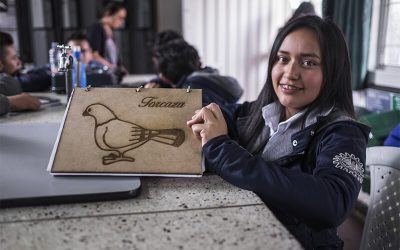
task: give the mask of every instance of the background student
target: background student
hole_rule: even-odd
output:
[[[121,80],[123,75],[127,74],[127,69],[123,66],[121,58],[121,54],[115,42],[113,34],[113,30],[123,27],[127,14],[126,8],[122,3],[116,2],[110,2],[105,6],[100,20],[90,26],[87,30],[87,35],[90,45],[93,50],[94,59],[106,66],[110,68],[115,74],[119,75],[119,77]]]
[[[207,66],[203,66],[201,62],[196,49],[185,41],[183,37],[177,32],[173,30],[164,30],[166,31],[159,32],[156,37],[154,42],[153,49],[152,60],[154,67],[156,71],[159,75],[158,77],[151,80],[145,85],[146,88],[159,87],[164,88],[168,88],[172,87],[171,83],[165,82],[161,79],[161,74],[160,69],[159,62],[158,58],[163,57],[163,54],[175,44],[179,44],[180,43],[185,44],[185,43],[191,46],[198,58],[196,60],[197,65],[195,67],[196,71],[200,71],[203,73],[211,73],[215,75],[220,73],[217,69]],[[236,84],[233,85],[236,87]],[[240,97],[242,93],[240,93]],[[178,58],[179,56],[175,57]]]
[[[158,49],[160,47],[166,44],[171,41],[178,39],[179,40],[184,40],[184,39],[181,34],[173,30],[166,30],[158,33],[154,41],[153,47],[152,50],[152,61],[156,71],[157,71],[158,60],[157,59],[156,52]]]
[[[2,75],[4,76],[11,77],[18,81],[22,91],[28,92],[45,91],[49,89],[51,85],[51,81],[50,70],[49,66],[37,67],[28,71],[29,72],[23,73],[22,70],[23,64],[18,55],[14,43],[13,39],[10,34],[0,31],[0,36],[2,40],[2,61],[3,65],[2,66],[1,73],[6,73]],[[3,79],[4,82],[8,79]]]
[[[19,59],[14,46],[12,37],[8,33],[0,32],[0,115],[3,115],[11,111],[36,110],[40,108],[40,103],[39,99],[28,94],[22,92],[21,84],[11,75],[17,69],[21,66],[21,62]]]
[[[221,105],[233,104],[237,102],[243,93],[243,90],[235,78],[227,76],[223,76],[219,74],[218,70],[208,67],[202,68],[200,58],[196,49],[182,39],[174,39],[156,48],[154,56],[156,60],[156,65],[159,76],[162,82],[174,88],[186,88],[189,86],[194,89],[203,89],[203,105],[206,105],[212,102],[215,102]],[[145,87],[153,87],[148,85]]]
[[[235,142],[228,136],[227,125],[217,104],[211,104],[197,112],[188,123],[197,137],[201,139],[206,169],[215,173],[234,185],[255,192],[306,249],[341,249],[343,245],[336,232],[336,228],[349,216],[358,196],[363,178],[367,140],[369,128],[355,121],[352,99],[350,63],[345,40],[339,29],[333,22],[314,16],[304,16],[289,21],[279,32],[271,50],[266,82],[256,102],[241,104],[234,113],[234,118],[227,123],[234,123],[239,136]]]
[[[80,48],[81,58],[81,62],[85,64],[86,66],[86,70],[89,71],[97,71],[95,70],[107,71],[108,67],[106,66],[94,59],[92,48],[90,46],[87,36],[82,33],[78,32],[77,33],[73,33],[67,40],[67,44],[72,47],[77,46],[81,47]]]
[[[174,40],[184,40],[184,39],[181,34],[173,30],[167,30],[159,32],[154,40],[154,42],[152,50],[152,61],[154,68],[158,75],[159,73],[158,64],[158,60],[156,54],[158,49],[168,43]],[[171,84],[163,82],[160,77],[159,74],[157,77],[152,79],[147,83],[145,84],[145,88],[172,88]]]

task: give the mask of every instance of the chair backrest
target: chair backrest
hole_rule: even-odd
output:
[[[379,146],[367,148],[366,161],[366,166],[370,167],[371,186],[368,210],[363,232],[363,236],[360,249],[393,249],[400,250],[400,148],[392,147]]]

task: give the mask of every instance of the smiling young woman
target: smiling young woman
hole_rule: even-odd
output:
[[[266,82],[257,100],[253,102],[236,105],[228,121],[230,125],[234,124],[236,131],[228,135],[226,122],[217,104],[211,104],[197,112],[188,123],[196,137],[202,140],[205,169],[214,172],[232,184],[256,193],[306,249],[342,249],[343,243],[336,234],[336,227],[342,223],[350,213],[357,198],[363,178],[367,140],[369,131],[368,127],[354,120],[349,57],[345,40],[341,32],[335,24],[328,20],[324,20],[316,16],[304,16],[289,21],[279,32],[271,50]]]

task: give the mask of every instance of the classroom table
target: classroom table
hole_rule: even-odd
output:
[[[202,177],[190,178],[142,177],[141,193],[136,198],[123,200],[10,208],[0,208],[0,250],[18,249],[165,249],[303,249],[299,243],[275,217],[265,205],[254,193],[240,189],[226,182],[216,175],[206,174]],[[65,106],[65,97],[50,93],[45,95],[61,99],[64,103],[60,105],[47,107],[37,112],[26,112],[16,115],[10,115],[0,118],[0,123],[9,123],[60,122],[63,118]]]

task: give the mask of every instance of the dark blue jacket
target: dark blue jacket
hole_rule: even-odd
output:
[[[219,136],[207,142],[203,148],[206,169],[216,173],[229,182],[241,188],[252,191],[260,197],[276,216],[300,242],[307,249],[340,249],[343,244],[336,234],[336,227],[341,224],[350,213],[357,199],[361,186],[369,128],[354,121],[347,120],[329,121],[329,117],[321,118],[315,123],[292,135],[293,153],[273,162],[266,162],[261,156],[253,155],[227,136]]]
[[[213,102],[221,106],[227,106],[225,105],[236,103],[239,99],[243,93],[243,90],[235,79],[231,77],[219,75],[216,71],[210,71],[213,69],[209,69],[206,71],[197,71],[187,76],[182,77],[178,83],[176,83],[176,88],[186,88],[189,86],[193,89],[202,89],[203,107]]]
[[[51,85],[51,76],[50,65],[45,65],[47,66],[39,67],[30,70],[26,73],[22,74],[17,74],[13,77],[16,79],[20,82],[23,91],[26,92],[31,92],[46,91],[50,89]]]

